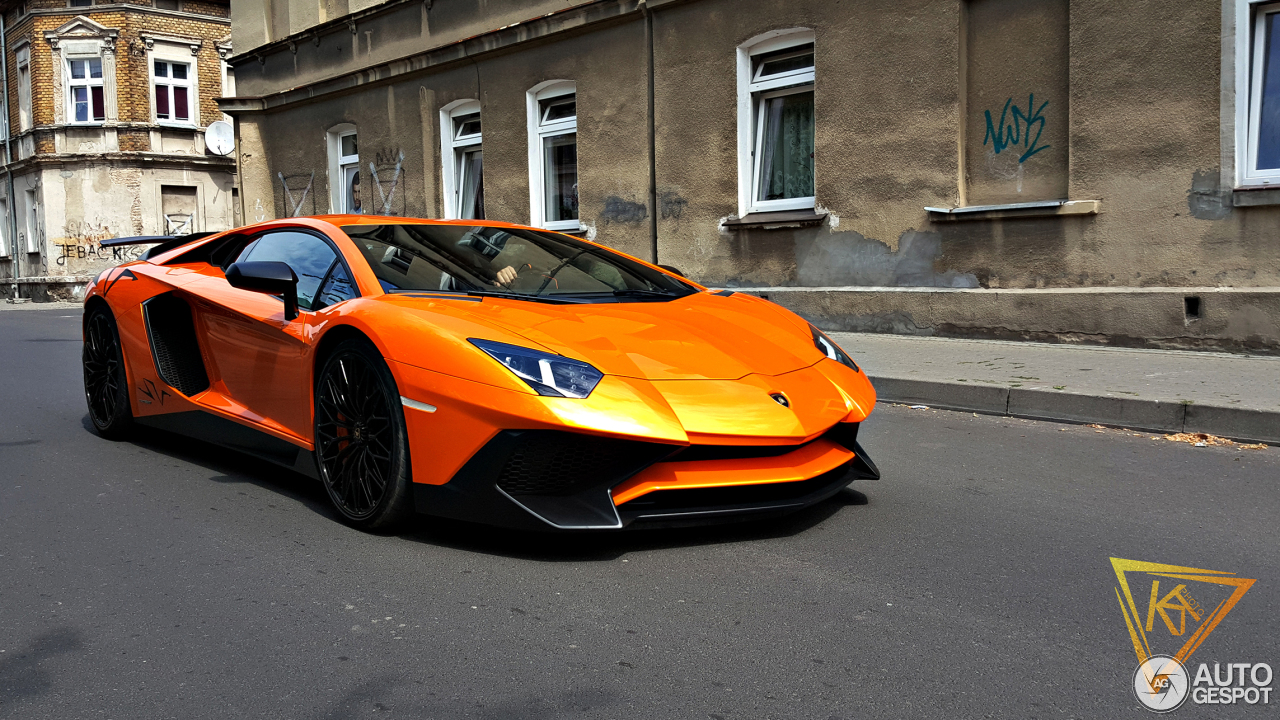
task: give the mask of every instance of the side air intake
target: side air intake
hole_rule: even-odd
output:
[[[187,302],[171,293],[167,293],[153,298],[143,304],[144,315],[155,365],[162,380],[182,394],[189,397],[210,388],[210,384],[199,346],[190,307]]]

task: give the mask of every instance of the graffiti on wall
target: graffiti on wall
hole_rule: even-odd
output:
[[[378,194],[378,205],[369,209],[376,209],[383,215],[404,215],[404,203],[401,199],[399,212],[394,211],[397,187],[402,177],[404,154],[400,149],[378,151],[375,155],[375,159],[368,165],[373,184]]]
[[[100,261],[108,261],[114,264],[122,263],[136,259],[145,251],[146,246],[128,246],[112,248],[103,248],[100,241],[119,236],[106,223],[100,222],[71,220],[64,225],[64,236],[53,243],[59,253],[55,260],[56,265],[66,267],[71,260]]]
[[[309,175],[296,175],[286,176],[281,171],[277,173],[282,189],[282,205],[286,210],[289,217],[295,217],[315,214],[315,203],[312,191],[315,172],[311,171]],[[307,197],[311,197],[310,212],[305,212]]]
[[[994,151],[998,155],[1009,149],[1022,150],[1017,163],[1022,163],[1052,146],[1039,144],[1046,122],[1043,112],[1049,103],[1045,101],[1037,108],[1035,104],[1034,94],[1030,94],[1025,109],[1013,103],[1012,97],[1006,100],[998,122],[994,122],[991,110],[985,111],[986,131],[983,142],[984,148],[990,142]]]

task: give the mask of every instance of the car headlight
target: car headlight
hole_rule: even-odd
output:
[[[814,325],[809,325],[811,330],[815,347],[826,355],[827,358],[834,360],[852,369],[856,372],[860,372],[859,368],[853,360],[837,345],[818,329]]]
[[[513,345],[486,340],[472,338],[468,340],[507,368],[541,395],[582,399],[587,397],[603,377],[603,373],[586,363],[561,356]]]

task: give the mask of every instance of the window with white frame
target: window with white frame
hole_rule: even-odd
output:
[[[66,60],[68,117],[72,123],[94,123],[103,122],[106,116],[101,57],[71,57]]]
[[[739,193],[741,213],[812,209],[815,203],[814,179],[814,52],[813,33],[805,29],[770,35],[739,48]]]
[[[32,128],[32,123],[30,55],[29,48],[25,47],[16,53],[18,84],[19,130],[24,132]]]
[[[37,191],[33,189],[26,189],[24,192],[26,203],[25,249],[28,254],[39,253],[41,236],[40,225],[40,209]]]
[[[354,125],[344,124],[331,129],[328,133],[330,180],[330,200],[331,212],[342,214],[360,214],[368,212],[362,200],[359,166],[358,136]]]
[[[0,196],[0,257],[9,257],[11,254],[9,238],[10,234],[10,221],[8,213],[8,199]]]
[[[530,91],[528,97],[530,157],[531,224],[554,230],[579,230],[577,144],[576,88],[572,82],[558,81],[544,84]]]
[[[167,60],[152,60],[155,117],[158,123],[195,124],[192,75],[190,63]]]
[[[480,104],[475,101],[463,101],[446,107],[441,116],[444,193],[444,216],[449,219],[484,219],[482,134],[481,129]]]
[[[1243,7],[1246,14],[1252,9],[1252,21],[1248,34],[1242,33],[1237,41],[1245,52],[1236,54],[1240,73],[1248,80],[1248,102],[1239,104],[1239,113],[1246,131],[1244,155],[1241,159],[1240,181],[1244,184],[1261,184],[1280,183],[1280,3],[1251,3]],[[1237,93],[1239,99],[1244,93]]]

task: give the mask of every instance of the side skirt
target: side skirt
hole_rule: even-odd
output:
[[[314,455],[302,448],[262,432],[212,414],[200,411],[187,411],[176,413],[140,417],[135,420],[138,424],[191,437],[252,456],[292,470],[317,480],[321,479],[314,463]]]

